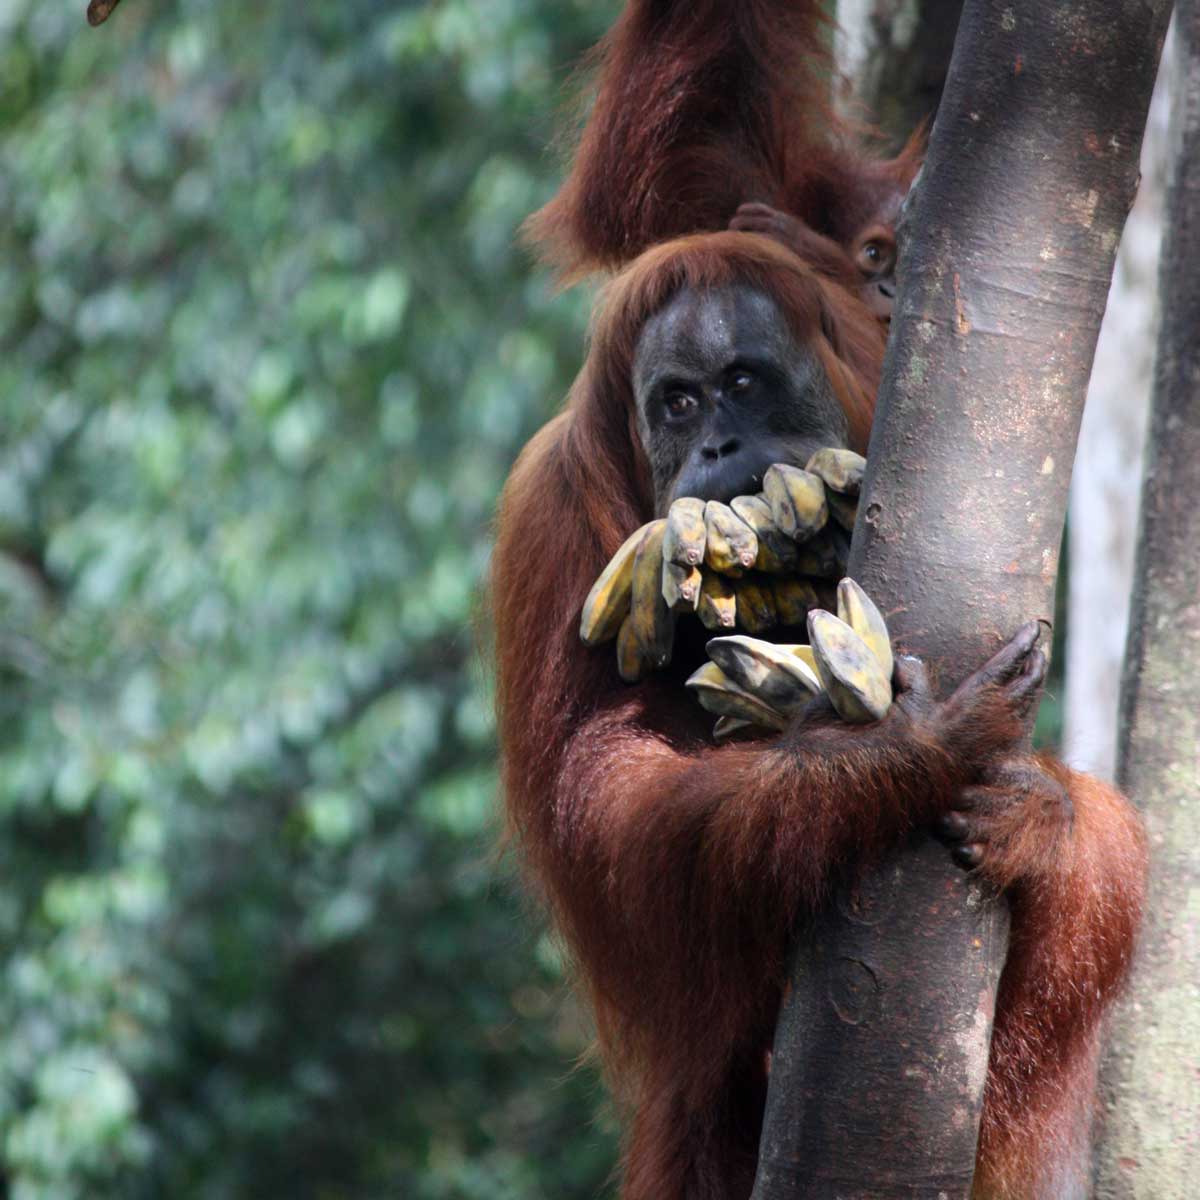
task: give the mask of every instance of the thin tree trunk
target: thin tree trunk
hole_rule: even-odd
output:
[[[1136,187],[1137,155],[1170,4],[1165,0],[967,0],[928,160],[907,214],[899,299],[849,569],[886,613],[900,647],[929,659],[946,690],[984,659],[1025,619],[1051,616],[1058,553],[1079,419],[1119,235]],[[967,1197],[971,1185],[996,983],[1004,955],[1006,912],[954,868],[944,848],[918,837],[854,892],[830,906],[801,945],[778,1029],[754,1200],[875,1200]],[[1055,1200],[1075,1195],[1068,1180]]]
[[[1115,778],[1119,691],[1133,581],[1138,522],[1136,497],[1140,492],[1158,318],[1157,281],[1167,169],[1171,39],[1168,35],[1141,153],[1141,181],[1136,202],[1125,226],[1089,386],[1068,510],[1068,579],[1062,754],[1071,765],[1109,780]]]
[[[1200,251],[1200,2],[1180,0],[1176,14],[1177,90],[1172,132],[1172,170],[1160,286],[1163,312],[1158,351],[1131,625],[1122,691],[1119,780],[1143,808],[1152,846],[1150,903],[1133,985],[1115,1018],[1102,1074],[1103,1116],[1094,1195],[1100,1200],[1161,1200],[1195,1194],[1200,1185],[1200,506],[1200,281],[1194,266]]]
[[[907,137],[921,120],[934,116],[942,96],[963,0],[838,0],[835,45],[838,65],[845,82],[837,98],[843,111],[854,116],[861,106],[898,142]]]

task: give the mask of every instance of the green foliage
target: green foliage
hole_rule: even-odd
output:
[[[6,948],[0,992],[0,1190],[15,1200],[270,1197],[530,1200],[597,1195],[613,1158],[611,1132],[595,1123],[595,1076],[565,1068],[584,1043],[552,947],[539,941],[504,867],[495,861],[493,720],[470,626],[497,492],[519,445],[554,407],[578,361],[586,297],[555,299],[512,241],[517,223],[550,193],[558,166],[545,149],[564,81],[556,70],[596,37],[614,6],[552,0],[447,0],[438,4],[126,0],[101,30],[86,26],[83,0],[0,2],[0,833],[0,932]]]

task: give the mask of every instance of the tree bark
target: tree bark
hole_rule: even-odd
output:
[[[964,0],[839,0],[837,7],[836,56],[845,81],[837,98],[845,114],[853,116],[861,105],[897,143],[908,137],[922,119],[934,117],[942,95]]]
[[[1180,0],[1176,15],[1177,88],[1172,123],[1172,170],[1160,283],[1162,311],[1131,625],[1123,683],[1118,772],[1121,783],[1143,808],[1152,848],[1150,900],[1133,985],[1115,1018],[1102,1075],[1103,1113],[1094,1196],[1104,1200],[1192,1195],[1200,1179],[1200,719],[1200,375],[1200,280],[1192,266],[1200,252],[1200,2]]]
[[[1050,618],[1070,471],[1086,387],[1119,235],[1136,188],[1138,151],[1170,4],[1165,0],[967,0],[927,163],[906,211],[898,301],[849,569],[880,605],[902,650],[927,658],[946,692],[1029,617]],[[872,1200],[967,1197],[971,1186],[996,984],[1004,956],[1006,909],[957,871],[944,849],[921,836],[824,913],[798,947],[791,989],[779,1022],[754,1200]]]
[[[1138,529],[1137,497],[1141,487],[1158,319],[1157,280],[1167,173],[1167,134],[1172,72],[1171,37],[1168,33],[1142,149],[1140,187],[1119,246],[1116,269],[1099,338],[1081,430],[1068,510],[1067,544],[1069,561],[1061,755],[1072,766],[1111,781],[1115,778],[1121,666],[1126,643]]]

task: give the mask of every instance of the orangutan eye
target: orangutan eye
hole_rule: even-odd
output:
[[[858,250],[856,260],[860,270],[869,278],[879,278],[893,271],[895,260],[895,248],[888,240],[872,239],[865,242]]]
[[[678,418],[688,415],[696,406],[696,399],[685,392],[675,391],[670,393],[665,397],[664,404],[667,411],[672,417]]]

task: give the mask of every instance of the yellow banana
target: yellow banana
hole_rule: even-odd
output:
[[[810,458],[805,469],[820,477],[831,490],[848,495],[857,496],[860,492],[866,461],[861,455],[847,449],[827,448],[815,452]]]
[[[879,663],[885,677],[890,683],[893,672],[894,661],[889,632],[882,616],[876,606],[857,582],[846,576],[838,585],[837,605],[838,617],[855,631],[872,651]]]
[[[738,496],[731,501],[732,511],[756,534],[758,545],[755,567],[759,570],[777,573],[789,573],[795,569],[798,559],[796,543],[775,524],[770,507],[762,496]]]
[[[809,635],[817,671],[823,686],[838,714],[848,721],[862,723],[881,719],[888,711],[892,698],[890,679],[885,676],[876,655],[850,626],[830,613],[818,609],[808,615]]]
[[[740,575],[743,570],[753,567],[758,553],[758,539],[753,530],[735,514],[729,506],[717,501],[709,501],[705,506],[706,543],[705,562],[711,569],[725,574]]]
[[[844,531],[834,524],[822,530],[807,541],[797,546],[797,559],[795,569],[802,575],[817,579],[838,579],[844,572],[849,550],[849,544]]]
[[[717,573],[705,573],[703,577],[697,611],[703,625],[710,630],[732,630],[735,626],[737,610],[737,603],[731,580]]]
[[[777,620],[780,626],[805,626],[808,611],[818,606],[816,592],[810,583],[794,577],[772,577],[770,581],[771,590],[775,605]]]
[[[662,594],[667,605],[674,611],[695,611],[698,603],[702,581],[702,573],[698,567],[688,567],[663,559]]]
[[[662,550],[666,524],[665,518],[649,523],[637,550],[633,567],[630,618],[634,634],[643,653],[652,668],[658,669],[670,663],[674,637],[674,617],[663,595],[663,567]]]
[[[715,742],[725,741],[743,731],[753,728],[752,722],[742,719],[726,716],[720,716],[714,724],[713,735]]]
[[[705,502],[696,498],[684,497],[675,500],[669,508],[662,550],[664,561],[690,568],[698,566],[704,560],[706,535],[705,524]]]
[[[822,688],[818,677],[802,660],[784,648],[759,639],[742,636],[714,638],[707,643],[707,653],[732,683],[753,695],[785,717],[794,715],[803,709]]]
[[[648,527],[642,526],[627,538],[594,583],[585,601],[581,614],[580,635],[585,645],[594,646],[613,639],[629,611],[632,589],[634,561],[638,547]]]
[[[826,501],[831,515],[836,523],[849,532],[853,532],[857,514],[857,499],[829,490],[826,494]]]
[[[737,687],[720,669],[715,663],[710,662],[702,666],[687,679],[686,686],[694,690],[701,705],[709,711],[719,716],[727,716],[770,729],[782,730],[786,723],[784,718],[761,700]]]
[[[815,676],[819,677],[816,666],[815,656],[811,645],[801,644],[796,644],[783,647],[802,660],[808,666]]]
[[[771,466],[763,477],[763,495],[768,505],[775,525],[794,541],[806,541],[826,524],[828,516],[824,485],[819,477],[797,467],[782,463]]]
[[[628,683],[636,683],[647,675],[653,668],[645,656],[635,634],[631,617],[626,617],[620,627],[616,644],[618,668],[621,679]]]
[[[737,617],[739,625],[749,633],[754,634],[766,631],[777,624],[777,615],[769,581],[756,574],[732,581],[737,599]]]

